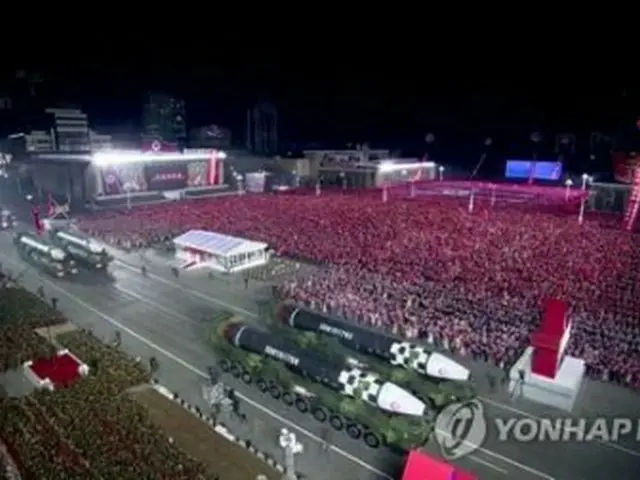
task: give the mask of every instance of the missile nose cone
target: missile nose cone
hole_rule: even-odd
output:
[[[381,386],[378,396],[378,406],[382,409],[391,412],[407,415],[422,417],[426,411],[426,407],[425,403],[404,389],[393,383],[387,382]]]
[[[439,378],[457,381],[468,381],[470,377],[470,373],[469,370],[455,361],[439,353],[432,353],[427,361],[426,370],[427,375],[434,377]]]

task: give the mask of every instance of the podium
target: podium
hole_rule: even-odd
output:
[[[574,357],[566,356],[565,352],[571,336],[572,326],[566,302],[558,299],[551,299],[544,301],[543,316],[540,326],[530,337],[530,344],[512,368],[509,375],[509,391],[512,397],[521,397],[536,402],[568,411],[572,410],[581,387],[585,372],[585,362]]]

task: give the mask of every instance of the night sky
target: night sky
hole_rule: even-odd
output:
[[[474,145],[486,136],[527,138],[529,132],[537,130],[554,135],[561,132],[585,132],[597,129],[616,130],[632,125],[639,113],[638,92],[623,84],[589,77],[569,70],[559,73],[538,68],[527,71],[525,66],[514,66],[514,72],[501,65],[479,65],[472,60],[447,63],[404,61],[393,56],[381,56],[373,52],[360,58],[345,54],[342,58],[316,52],[301,54],[292,50],[277,55],[247,50],[213,55],[205,50],[194,51],[182,45],[174,50],[162,50],[161,54],[127,59],[106,50],[94,54],[79,66],[41,64],[38,68],[46,80],[47,97],[79,104],[89,113],[92,123],[105,127],[139,120],[142,95],[148,89],[165,90],[187,100],[187,118],[190,126],[212,123],[229,126],[237,139],[243,136],[245,109],[255,101],[266,100],[275,103],[279,110],[282,141],[361,142],[389,146],[421,143],[426,132],[433,131],[439,140]]]

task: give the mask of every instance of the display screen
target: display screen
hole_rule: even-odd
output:
[[[188,164],[185,162],[168,163],[160,162],[159,163],[145,166],[145,173],[146,181],[149,190],[171,190],[182,189],[186,187],[188,178]]]
[[[531,178],[538,180],[559,180],[562,175],[563,167],[561,162],[547,161],[513,160],[507,160],[506,165],[505,177],[515,179],[526,179]]]

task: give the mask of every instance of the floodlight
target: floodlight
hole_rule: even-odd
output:
[[[582,174],[582,179],[585,181],[589,179],[589,175],[585,173]]]
[[[445,170],[445,167],[441,165],[441,166],[438,167],[438,169],[441,173],[442,172]]]

